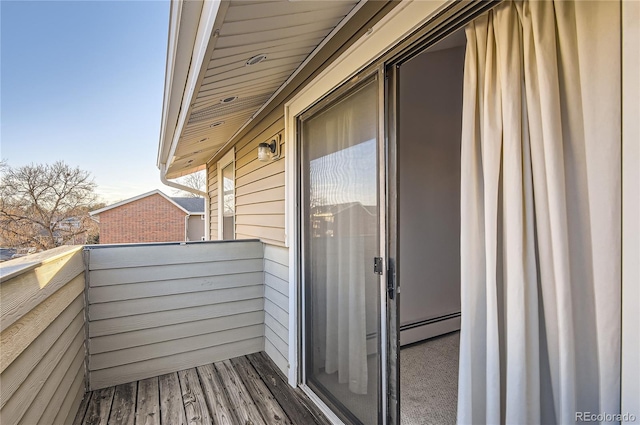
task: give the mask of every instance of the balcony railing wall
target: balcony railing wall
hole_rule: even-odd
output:
[[[1,382],[0,401],[0,424],[68,423],[72,421],[85,390],[85,318],[84,305],[85,271],[82,256],[82,247],[61,247],[49,251],[4,263],[1,269],[0,288],[0,378]]]
[[[98,389],[264,350],[264,247],[260,241],[238,241],[185,244],[110,246],[85,247],[85,261],[89,266],[88,280],[89,320],[89,381],[91,390]]]
[[[288,376],[289,340],[289,269],[288,265],[289,253],[287,248],[265,244],[264,266],[265,270],[264,276],[265,282],[265,351],[284,374]]]
[[[2,264],[1,308],[2,342],[0,357],[2,388],[0,399],[0,422],[4,424],[33,423],[70,423],[85,392],[156,376],[265,350],[275,357],[281,369],[286,368],[286,309],[286,252],[272,252],[259,241],[248,241],[63,247]],[[265,324],[265,296],[268,301],[269,325]],[[269,334],[265,345],[265,328]]]

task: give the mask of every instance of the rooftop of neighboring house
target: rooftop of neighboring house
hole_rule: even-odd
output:
[[[185,212],[185,214],[204,214],[205,210],[205,202],[204,198],[198,197],[170,197],[158,189],[135,196],[90,212],[90,216],[96,216],[104,212],[121,206],[153,195],[159,195],[161,196]]]
[[[205,202],[204,198],[200,197],[170,197],[173,201],[181,206],[192,214],[196,214],[200,213],[204,214],[205,210]]]

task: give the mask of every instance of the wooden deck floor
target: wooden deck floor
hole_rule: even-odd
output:
[[[301,390],[291,388],[285,381],[283,376],[266,354],[257,353],[157,377],[99,390],[86,394],[73,425],[119,424],[134,425],[229,424],[240,425],[277,424],[310,425],[314,424],[329,425],[330,423]]]

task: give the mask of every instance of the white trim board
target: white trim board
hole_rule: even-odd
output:
[[[203,1],[196,37],[194,43],[193,54],[191,58],[191,64],[186,81],[186,86],[181,101],[181,105],[191,105],[198,82],[199,75],[207,53],[207,48],[210,42],[215,42],[214,26],[220,10],[221,0]],[[171,137],[165,133],[160,141],[160,148],[159,163],[164,163],[168,165],[160,171],[165,173],[172,164],[182,130],[190,112],[190,107],[184,107],[180,111],[175,129]],[[170,142],[168,155],[164,156],[166,142]]]
[[[180,104],[173,99],[177,97],[181,99],[179,95],[173,96],[180,87],[184,87],[188,75],[190,60],[190,56],[195,41],[197,24],[202,7],[201,2],[195,1],[186,2],[180,1],[171,2],[170,9],[167,54],[165,69],[164,94],[161,119],[160,134],[157,158],[157,167],[161,166],[163,157],[167,154],[165,140],[173,137]]]
[[[640,424],[640,371],[638,367],[640,360],[640,308],[640,231],[640,73],[640,3],[633,1],[622,1],[622,178],[622,304],[621,413],[635,414],[635,420],[627,423]]]

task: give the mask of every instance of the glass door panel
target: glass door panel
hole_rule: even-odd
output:
[[[372,77],[325,107],[302,118],[301,155],[302,159],[303,246],[304,309],[305,313],[304,352],[305,383],[336,411],[352,423],[377,424],[379,420],[380,320],[380,276],[374,272],[373,259],[379,255],[378,139],[378,81]]]
[[[223,215],[223,240],[231,240],[235,239],[235,198],[234,169],[234,163],[232,162],[223,168],[222,173],[223,185],[222,183],[223,193],[223,203],[222,207]]]

